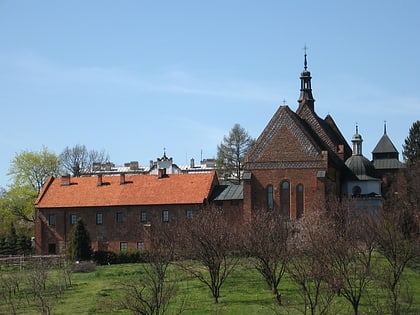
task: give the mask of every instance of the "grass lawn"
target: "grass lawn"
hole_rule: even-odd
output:
[[[303,314],[299,309],[302,303],[297,286],[286,276],[280,285],[280,289],[283,297],[284,305],[279,307],[260,274],[244,260],[222,287],[220,300],[219,304],[214,304],[210,291],[205,285],[181,271],[175,266],[171,266],[171,277],[177,277],[181,280],[178,284],[179,288],[176,296],[171,303],[168,314],[175,314],[184,300],[185,302],[182,314],[221,314],[225,315],[234,314]],[[131,279],[141,278],[142,267],[139,263],[122,265],[100,266],[96,271],[88,273],[76,273],[72,275],[72,286],[55,299],[51,313],[56,315],[85,314],[129,314],[129,312],[120,308],[118,302],[124,293],[121,289],[121,284]],[[404,276],[409,284],[413,294],[414,300],[411,310],[411,314],[420,314],[420,273],[409,268]],[[331,314],[351,314],[350,304],[341,297],[337,297],[334,301]],[[360,314],[378,314],[373,307],[375,301],[368,299],[363,299]],[[22,300],[18,314],[40,314],[37,310]],[[0,314],[8,314],[4,305],[0,305]],[[368,290],[373,293],[377,293],[378,289],[373,287]],[[379,299],[383,303],[383,296]]]

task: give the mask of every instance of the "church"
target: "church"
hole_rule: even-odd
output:
[[[131,248],[143,249],[149,247],[148,234],[157,221],[169,224],[183,217],[190,217],[202,207],[213,205],[224,208],[228,214],[231,224],[239,224],[254,211],[264,209],[280,212],[285,218],[294,219],[303,218],[307,212],[320,207],[329,199],[351,197],[360,209],[381,210],[384,191],[391,192],[393,179],[403,165],[399,160],[399,154],[384,130],[384,134],[373,151],[372,161],[362,154],[362,137],[356,127],[351,148],[330,114],[323,118],[317,116],[311,84],[311,76],[304,53],[304,68],[300,76],[300,93],[297,110],[293,111],[287,105],[280,106],[245,157],[244,164],[243,181],[240,185],[220,183],[215,171],[210,169],[184,173],[174,171],[172,160],[162,158],[155,166],[156,172],[127,174],[98,174],[82,177],[64,176],[60,179],[51,177],[44,186],[36,201],[35,241],[37,254],[61,254],[65,252],[67,239],[72,227],[79,218],[83,220],[91,238],[93,250],[123,250]]]

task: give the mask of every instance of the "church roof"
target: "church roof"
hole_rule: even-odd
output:
[[[397,159],[393,158],[394,159],[377,159],[373,160],[373,164],[376,170],[384,170],[389,169],[387,170],[394,169],[399,169],[404,167],[404,164]]]
[[[214,171],[209,173],[187,174],[172,174],[162,177],[151,175],[125,175],[124,183],[122,185],[120,176],[108,176],[70,177],[68,184],[63,184],[63,179],[59,178],[50,177],[42,190],[35,203],[37,208],[59,208],[82,207],[109,206],[148,205],[193,204],[202,204],[204,200],[209,198],[212,189],[217,181],[216,173]],[[98,178],[101,178],[101,184],[98,186]]]
[[[347,159],[345,163],[346,165],[358,179],[359,180],[375,180],[379,179],[377,177],[375,168],[372,162],[371,162],[366,158],[362,155],[354,155]]]
[[[377,144],[372,152],[372,153],[376,154],[377,153],[398,153],[398,151],[386,133],[385,133],[381,138]]]

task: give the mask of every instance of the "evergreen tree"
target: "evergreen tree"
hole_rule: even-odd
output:
[[[404,160],[406,161],[408,165],[413,165],[420,161],[420,122],[418,119],[417,121],[413,123],[412,127],[410,128],[408,137],[405,139],[405,143],[403,146],[403,152]]]
[[[242,179],[243,164],[245,156],[255,141],[248,133],[245,129],[238,124],[235,124],[228,136],[223,136],[223,141],[217,148],[217,170],[220,178],[229,179],[233,179],[240,183]]]
[[[88,231],[87,231],[83,222],[80,218],[76,224],[73,228],[70,234],[68,244],[68,258],[72,261],[89,260],[92,256],[92,251],[90,237]]]

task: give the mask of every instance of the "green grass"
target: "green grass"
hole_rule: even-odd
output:
[[[170,306],[168,314],[174,314],[180,307],[181,303],[185,300],[185,306],[182,314],[219,314],[223,315],[238,314],[303,314],[298,311],[301,301],[297,286],[286,276],[280,287],[285,305],[279,307],[260,274],[244,260],[221,288],[220,304],[214,304],[210,291],[205,285],[181,271],[175,266],[171,266],[171,277],[177,277],[181,279],[177,294]],[[77,273],[72,275],[72,286],[56,299],[52,308],[52,314],[58,315],[81,314],[129,314],[127,310],[123,310],[117,305],[124,293],[121,289],[121,284],[132,279],[140,278],[142,273],[142,267],[139,263],[122,265],[100,266],[96,271],[89,273]],[[413,314],[420,314],[420,275],[417,270],[408,269],[405,276],[414,296],[414,304],[411,310]],[[334,303],[331,314],[351,314],[350,304],[341,297],[337,297]],[[23,299],[18,314],[40,314],[35,308]],[[377,314],[372,306],[372,300],[364,299],[361,306],[361,314]],[[0,314],[6,314],[5,306],[0,305]],[[373,287],[369,289],[371,293],[375,293],[377,289]],[[383,303],[383,295],[379,300]]]

